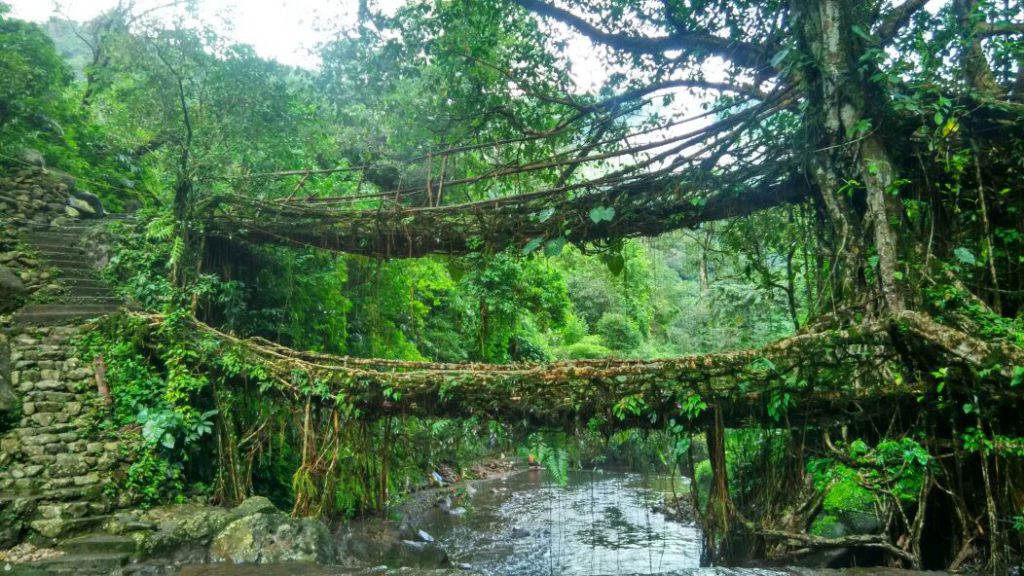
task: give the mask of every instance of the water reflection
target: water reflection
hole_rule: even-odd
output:
[[[545,471],[534,470],[500,481],[480,483],[478,493],[469,501],[471,513],[459,518],[436,512],[429,514],[421,527],[434,535],[454,560],[488,575],[545,575],[648,574],[698,567],[701,535],[697,529],[669,521],[651,509],[661,500],[660,481],[639,475],[583,471],[571,473],[566,488],[556,487]]]

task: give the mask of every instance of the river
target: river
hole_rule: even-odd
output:
[[[423,539],[434,539],[448,554],[454,564],[469,573],[490,576],[586,576],[609,575],[748,576],[895,576],[913,573],[886,569],[802,570],[699,568],[701,534],[698,527],[674,522],[655,510],[670,485],[665,477],[594,471],[570,472],[566,487],[556,485],[545,470],[529,470],[506,478],[475,482],[468,494],[464,488],[456,492],[454,499],[435,507],[439,494],[419,495],[398,512],[415,523],[415,529],[424,531]],[[211,565],[182,568],[181,576],[329,576],[355,574],[399,574],[411,576],[458,574],[459,570],[412,569],[399,571],[362,570],[309,566],[243,566]],[[365,529],[358,521],[349,527],[349,533]]]

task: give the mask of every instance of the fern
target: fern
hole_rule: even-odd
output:
[[[184,246],[184,242],[181,236],[177,236],[174,240],[171,250],[169,262],[169,266],[174,266],[180,262],[184,254],[185,247]]]
[[[566,438],[564,434],[556,434],[534,433],[528,439],[530,452],[536,457],[537,461],[545,467],[559,486],[564,488],[567,484],[570,457],[566,444]]]
[[[174,220],[169,217],[160,217],[149,222],[146,228],[146,237],[155,240],[167,240],[174,234]]]

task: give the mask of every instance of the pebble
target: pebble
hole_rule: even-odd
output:
[[[10,571],[9,564],[16,564],[39,561],[63,556],[64,552],[51,548],[39,548],[29,543],[23,543],[6,550],[0,550],[0,563],[5,564],[4,571]]]

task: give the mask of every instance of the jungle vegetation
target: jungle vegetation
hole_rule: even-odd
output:
[[[87,23],[55,18],[42,26],[0,15],[0,157],[8,163],[29,147],[100,196],[110,209],[137,215],[115,227],[120,249],[105,273],[147,313],[115,318],[80,343],[87,354],[104,354],[115,399],[114,421],[99,424],[139,437],[123,489],[147,505],[199,495],[224,502],[263,493],[301,514],[349,515],[378,510],[440,465],[463,467],[492,450],[532,449],[558,473],[611,456],[693,474],[708,562],[790,561],[819,549],[853,547],[881,564],[1005,572],[1024,546],[1024,427],[1019,416],[1024,377],[1024,10],[1017,0],[767,0],[421,0],[385,14],[364,0],[357,21],[318,49],[319,69],[283,66],[189,18],[188,1],[163,14],[127,2]],[[549,407],[560,385],[575,386],[563,411],[511,409],[507,391],[528,382]],[[838,534],[832,527],[853,512],[879,520],[870,534]],[[601,68],[580,73],[573,47],[582,44]],[[607,392],[584,407],[584,384]],[[331,371],[343,358],[367,372]]]

